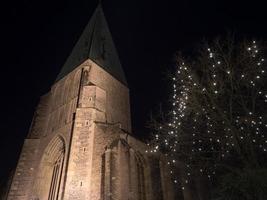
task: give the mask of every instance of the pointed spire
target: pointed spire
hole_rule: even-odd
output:
[[[111,34],[109,30],[107,22],[102,9],[101,0],[100,0],[98,5],[94,13],[89,22],[85,28],[82,34],[64,65],[56,80],[57,81],[65,76],[72,71],[88,58],[92,60],[100,66],[118,80],[127,86],[127,82],[114,44]]]

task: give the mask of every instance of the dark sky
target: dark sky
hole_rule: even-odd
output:
[[[156,109],[159,102],[167,100],[168,86],[164,78],[164,73],[170,68],[169,64],[175,51],[180,50],[188,52],[196,46],[204,38],[210,39],[218,35],[224,34],[229,30],[234,31],[239,37],[244,36],[266,39],[267,35],[267,13],[265,4],[256,1],[234,0],[230,1],[180,0],[173,1],[139,0],[104,0],[103,5],[105,14],[117,48],[129,85],[131,96],[132,119],[134,132],[139,135],[144,135],[147,131],[143,128],[149,117],[150,111]],[[1,52],[1,103],[0,176],[2,180],[15,165],[24,139],[28,131],[34,110],[38,102],[39,96],[47,92],[55,79],[60,69],[85,26],[89,20],[96,6],[98,1],[82,0],[19,0],[15,1],[11,0],[5,3],[1,2]]]

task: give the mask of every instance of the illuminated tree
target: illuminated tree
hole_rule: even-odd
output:
[[[177,55],[175,59],[175,69],[172,79],[172,86],[171,109],[167,112],[163,113],[166,120],[153,120],[150,124],[153,129],[154,137],[149,145],[150,149],[147,153],[153,153],[159,151],[163,152],[167,157],[174,183],[182,185],[183,189],[193,179],[190,177],[204,176],[211,180],[216,178],[216,173],[221,170],[230,171],[235,168],[242,169],[247,168],[252,169],[261,168],[265,165],[263,158],[267,152],[267,79],[265,74],[267,66],[264,61],[264,49],[255,41],[250,42],[246,41],[238,42],[233,39],[217,40],[208,44],[205,44],[198,55],[192,58],[184,59],[181,55]],[[183,171],[183,178],[177,175],[177,168],[181,162],[184,164]]]

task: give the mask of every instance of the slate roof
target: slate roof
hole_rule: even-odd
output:
[[[88,58],[92,60],[100,66],[118,80],[122,83],[127,86],[127,82],[117,52],[105,17],[103,11],[101,4],[99,4],[90,20],[72,51],[70,55],[66,61],[57,77],[56,82],[62,78],[72,71]]]

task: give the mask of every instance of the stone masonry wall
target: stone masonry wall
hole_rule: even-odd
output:
[[[9,193],[8,200],[29,200],[29,194],[32,187],[33,174],[36,167],[37,154],[38,150],[37,148],[39,143],[39,139],[26,139],[24,143],[14,176],[12,182],[11,187]]]
[[[52,174],[52,171],[39,175],[43,168],[42,158],[47,155],[47,147],[51,151],[55,149],[51,143],[56,137],[61,137],[65,149],[63,171],[60,182],[59,199],[70,200],[112,200],[106,191],[109,186],[105,185],[114,176],[122,177],[117,179],[117,184],[113,185],[119,192],[118,196],[119,200],[129,200],[128,199],[134,200],[139,196],[141,200],[155,200],[159,195],[154,196],[159,191],[154,191],[152,172],[162,174],[161,179],[164,183],[169,180],[161,170],[165,168],[164,161],[160,162],[160,156],[155,158],[157,163],[158,168],[155,170],[153,164],[145,153],[146,145],[130,136],[131,128],[129,93],[128,88],[89,59],[73,71],[53,85],[50,92],[43,98],[38,107],[38,117],[34,118],[35,121],[29,134],[29,138],[40,138],[38,139],[26,139],[12,184],[8,199],[11,200],[38,199],[43,200],[48,194],[43,194],[46,187],[49,192],[49,183],[50,178],[44,178],[46,174]],[[105,163],[105,155],[109,153],[107,149],[110,145],[119,140],[125,141],[129,147],[125,148],[121,145],[115,148],[113,156],[118,154],[118,159],[111,163]],[[170,189],[170,185],[159,183],[157,189],[164,193]],[[164,200],[173,200],[171,192],[168,192],[161,196]],[[112,167],[108,171],[106,166],[117,166],[118,173],[112,171]],[[124,180],[125,184],[118,180]],[[136,166],[131,169],[131,165]],[[105,177],[108,173],[109,178]],[[135,184],[140,182],[139,186]]]

